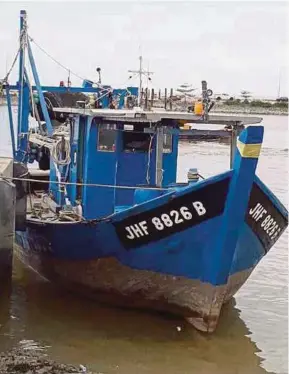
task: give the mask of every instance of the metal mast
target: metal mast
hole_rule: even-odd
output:
[[[143,83],[143,76],[145,76],[149,78],[149,76],[153,74],[153,72],[144,70],[143,67],[143,57],[141,56],[139,56],[139,70],[128,70],[129,73],[138,74],[139,78],[139,85],[138,102],[138,106],[142,105],[141,104],[141,99]]]

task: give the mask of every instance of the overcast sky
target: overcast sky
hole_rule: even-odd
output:
[[[4,76],[7,68],[11,63],[17,47],[19,9],[26,9],[28,13],[29,34],[46,50],[58,60],[80,75],[97,80],[95,69],[99,65],[102,69],[104,83],[120,86],[137,84],[137,80],[126,82],[129,76],[126,70],[137,68],[140,49],[144,59],[145,67],[149,67],[154,73],[152,80],[154,87],[176,87],[186,81],[199,88],[201,80],[206,79],[212,91],[237,94],[242,90],[248,90],[258,96],[277,96],[279,73],[281,71],[281,95],[288,95],[288,3],[275,1],[269,2],[249,2],[243,1],[215,2],[108,2],[6,2],[0,1],[0,79]],[[67,72],[59,67],[33,45],[37,65],[42,84],[58,84],[60,80],[67,80]],[[73,84],[80,84],[79,80],[71,76]],[[12,78],[16,79],[16,71]]]

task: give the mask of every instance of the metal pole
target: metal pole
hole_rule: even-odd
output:
[[[140,65],[139,72],[140,70],[139,79],[139,92],[142,93],[142,73],[143,75],[142,66],[142,56],[139,56]],[[141,98],[142,97],[138,96],[138,106],[141,106]]]
[[[143,60],[142,56],[139,56],[139,70],[135,71],[136,70],[128,70],[128,72],[132,73],[136,74],[135,73],[139,75],[139,84],[138,101],[138,106],[141,106],[142,97],[140,96],[143,91],[142,76],[145,75],[146,75],[148,78],[150,74],[153,74],[153,72],[143,70]]]
[[[232,124],[231,138],[230,151],[230,168],[232,169],[233,167],[235,154],[236,150],[237,142],[238,133],[237,126],[238,126],[237,122],[233,123]]]
[[[17,123],[18,131],[18,135],[22,132],[21,128],[22,118],[22,108],[23,94],[22,90],[23,90],[24,68],[25,61],[24,46],[24,27],[26,19],[26,11],[21,9],[20,14],[20,43],[19,64],[19,71],[18,86],[19,90],[18,99],[18,119]],[[18,150],[20,146],[19,141],[19,137],[17,137],[17,148]]]
[[[155,182],[157,187],[162,187],[163,175],[163,167],[162,169],[163,163],[163,150],[164,134],[164,130],[162,126],[161,126],[157,128],[156,133],[157,133],[156,140],[156,171]]]
[[[165,88],[165,95],[164,108],[167,109],[167,88]]]
[[[46,104],[42,90],[39,79],[34,59],[29,40],[28,41],[28,53],[30,61],[30,63],[33,75],[34,78],[39,99],[46,124],[47,130],[50,137],[53,133],[53,129],[48,112]]]
[[[12,111],[11,102],[10,92],[9,90],[9,86],[7,83],[6,88],[6,95],[8,110],[9,122],[10,128],[11,140],[13,156],[15,159],[16,154],[15,141],[14,128]]]

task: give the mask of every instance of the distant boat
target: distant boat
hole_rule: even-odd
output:
[[[188,125],[180,127],[179,140],[210,141],[214,141],[231,142],[231,133],[232,129],[230,125],[226,125],[223,129],[214,130],[210,129],[206,129],[194,128]],[[244,122],[238,126],[238,134],[245,128]],[[246,119],[244,119],[245,123],[246,125]],[[250,123],[250,118],[249,121]]]
[[[188,94],[191,93],[197,89],[198,88],[193,88],[191,84],[189,84],[185,83],[181,85],[175,90],[184,94]]]

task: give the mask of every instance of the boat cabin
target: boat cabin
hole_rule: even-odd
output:
[[[81,212],[80,216],[86,219],[99,219],[162,195],[169,190],[179,189],[185,183],[176,183],[178,150],[179,128],[184,122],[199,123],[233,124],[230,161],[232,166],[239,124],[260,123],[260,118],[245,118],[230,116],[217,116],[211,115],[206,122],[200,117],[190,113],[163,111],[145,111],[140,108],[122,109],[54,108],[54,112],[60,112],[67,118],[66,123],[58,128],[54,128],[53,138],[44,137],[45,146],[50,152],[49,192],[56,206],[55,210],[66,210],[79,208]],[[200,178],[196,169],[189,169],[188,174],[188,183],[195,183]],[[30,134],[30,144],[37,144],[41,147],[41,134]]]
[[[58,108],[54,110],[69,113],[71,158],[70,164],[62,166],[61,161],[57,164],[52,156],[50,163],[50,189],[54,199],[60,206],[65,204],[66,198],[73,206],[81,204],[83,217],[90,219],[105,217],[116,212],[162,194],[170,186],[176,183],[177,160],[178,154],[178,123],[173,119],[162,118],[157,114],[148,115],[143,112],[102,109]],[[58,188],[59,172],[62,180],[71,184],[66,185],[66,191]]]

